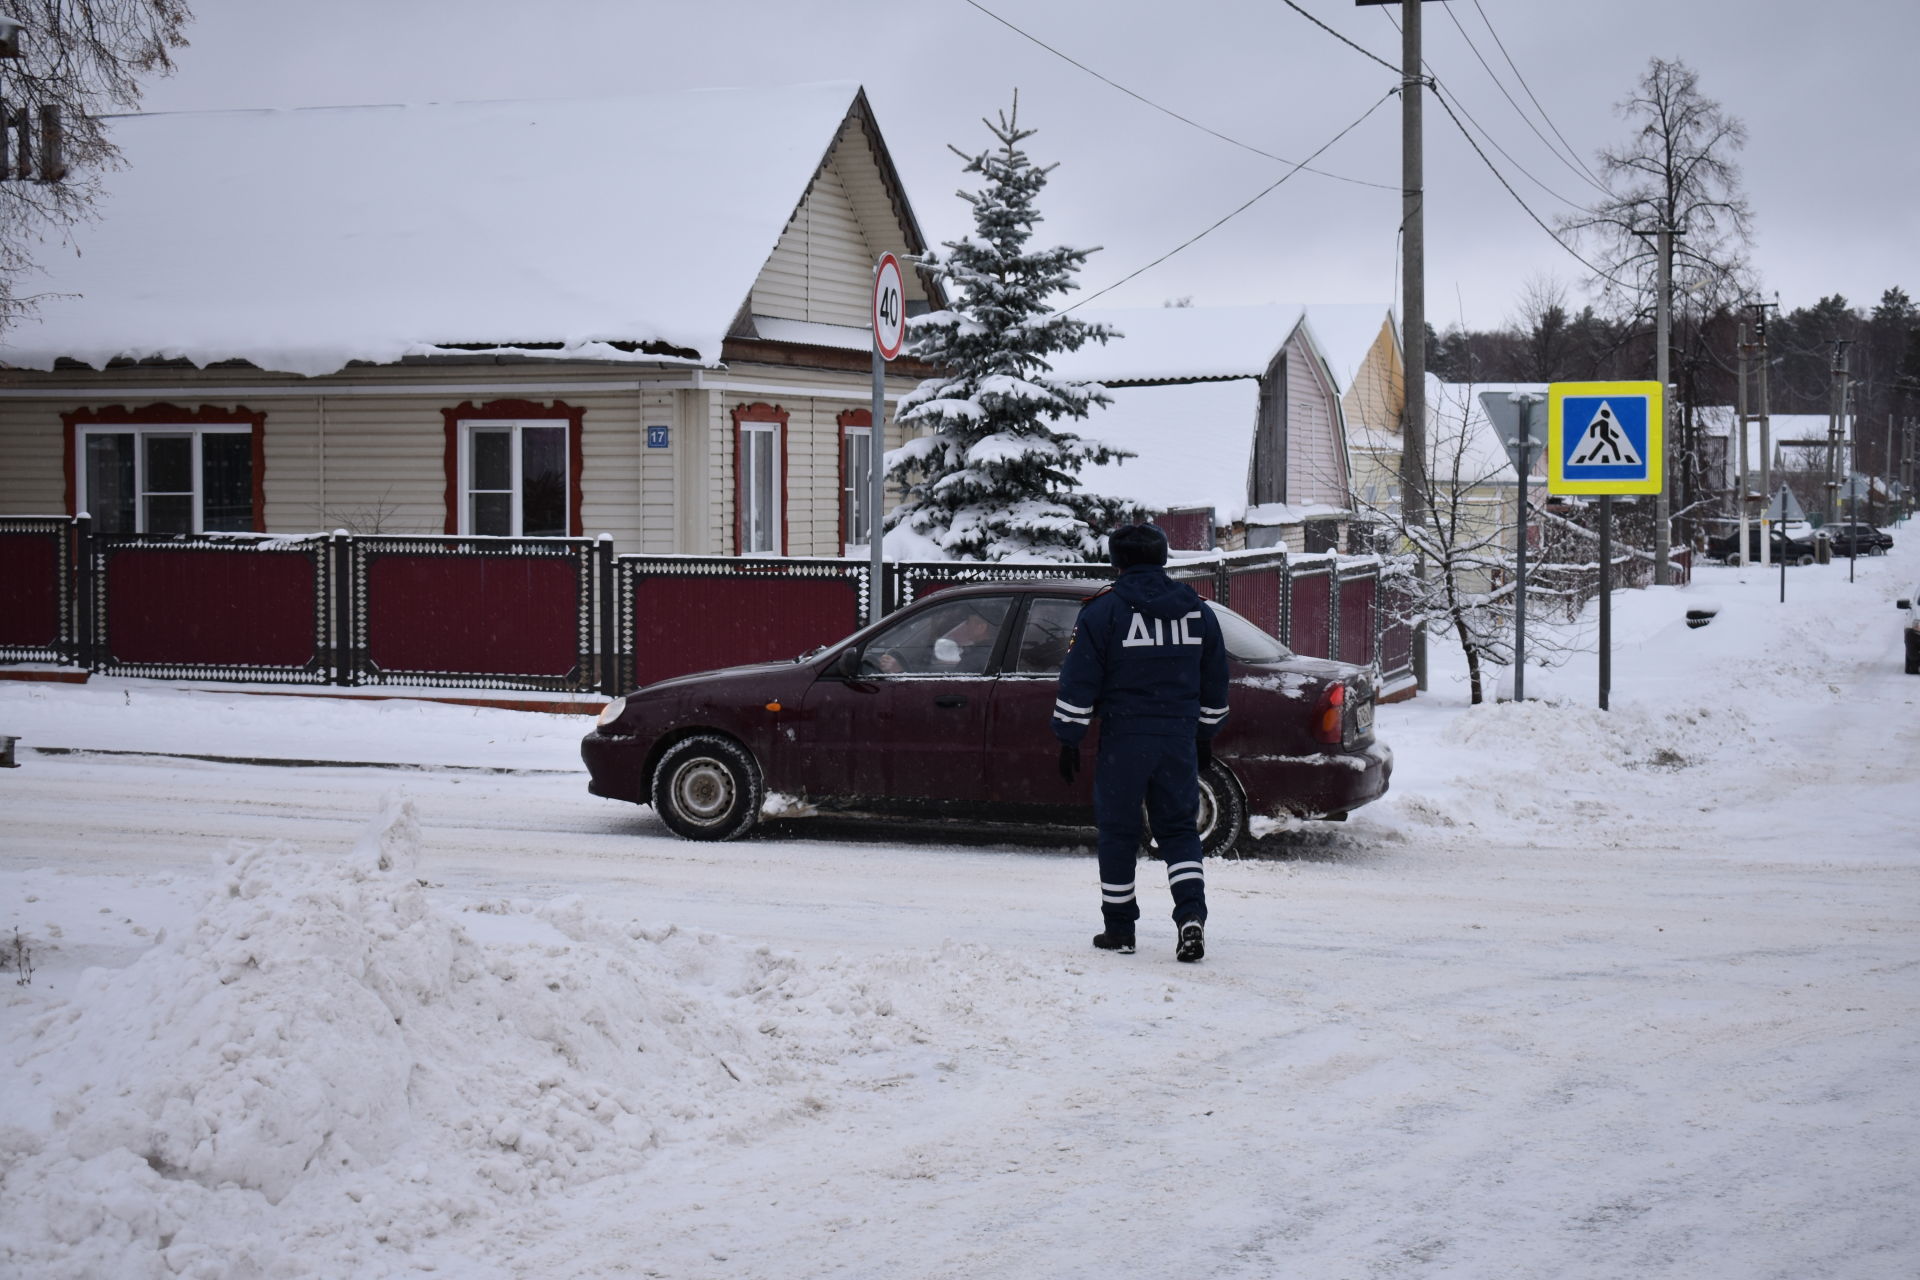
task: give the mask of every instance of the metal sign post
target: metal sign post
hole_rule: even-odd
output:
[[[1524,701],[1526,594],[1529,480],[1535,449],[1544,449],[1547,441],[1536,435],[1532,409],[1546,397],[1534,392],[1482,393],[1481,401],[1503,442],[1516,471],[1518,480],[1516,561],[1515,678],[1514,701]]]
[[[883,537],[884,527],[885,477],[884,384],[886,364],[901,354],[905,335],[905,309],[904,286],[900,265],[892,253],[883,253],[877,263],[871,307],[873,340],[869,457],[870,478],[868,532],[870,548],[869,623],[883,617],[886,611]]]
[[[1617,494],[1659,494],[1663,486],[1665,388],[1658,382],[1550,383],[1548,397],[1548,483],[1550,493],[1600,496],[1599,637],[1599,707],[1608,709],[1611,679],[1611,549],[1612,497]]]

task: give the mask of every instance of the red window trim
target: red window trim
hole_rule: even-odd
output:
[[[445,437],[444,464],[446,485],[444,533],[458,535],[460,510],[459,431],[461,422],[476,420],[563,419],[568,423],[569,512],[568,532],[571,537],[583,537],[582,495],[583,491],[583,432],[584,408],[572,406],[557,400],[549,406],[518,399],[500,399],[477,405],[470,400],[457,407],[443,410]]]
[[[774,423],[779,427],[781,524],[779,544],[774,554],[783,556],[787,554],[789,509],[788,492],[788,467],[789,412],[777,405],[756,402],[748,405],[736,406],[730,411],[735,431],[734,479],[735,534],[734,551],[735,556],[743,554],[744,527],[742,494],[740,489],[743,460],[743,423],[754,422]]]
[[[197,426],[245,425],[250,426],[253,532],[267,532],[265,509],[264,411],[253,411],[242,405],[228,409],[204,403],[193,411],[173,403],[159,402],[131,408],[123,404],[62,412],[63,431],[65,504],[68,516],[77,515],[77,440],[79,427],[147,426],[164,425]]]
[[[847,486],[845,441],[848,427],[866,428],[871,432],[872,418],[871,409],[846,409],[836,417],[839,430],[838,469],[839,552],[843,554],[848,543],[846,490]],[[875,464],[880,458],[874,454]]]

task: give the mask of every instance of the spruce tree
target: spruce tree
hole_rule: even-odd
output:
[[[975,233],[921,256],[919,263],[946,286],[951,308],[910,320],[911,354],[948,372],[924,382],[902,400],[899,418],[904,423],[933,430],[888,455],[888,475],[906,489],[907,499],[888,515],[888,528],[905,526],[935,543],[949,560],[1029,558],[1069,561],[1100,557],[1103,531],[1137,517],[1134,504],[1080,491],[1080,468],[1133,455],[1056,428],[1058,422],[1085,419],[1093,405],[1110,403],[1099,384],[1054,378],[1048,356],[1119,336],[1112,328],[1054,312],[1052,299],[1078,287],[1073,278],[1093,250],[1057,247],[1030,252],[1027,245],[1041,216],[1034,205],[1052,167],[1036,167],[1019,145],[1035,131],[1017,126],[1017,94],[1012,111],[985,123],[999,145],[974,156],[952,148],[984,182],[979,191],[958,193],[972,206]]]

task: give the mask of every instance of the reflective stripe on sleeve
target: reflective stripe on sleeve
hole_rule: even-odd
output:
[[[1056,709],[1070,713],[1081,715],[1090,715],[1093,710],[1093,706],[1079,706],[1068,702],[1063,699],[1056,699]]]

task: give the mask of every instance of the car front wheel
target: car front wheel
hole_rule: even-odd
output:
[[[749,833],[757,823],[764,799],[764,778],[750,751],[734,739],[711,733],[685,738],[666,749],[653,774],[651,793],[653,807],[671,831],[683,838],[712,841],[737,839]]]

